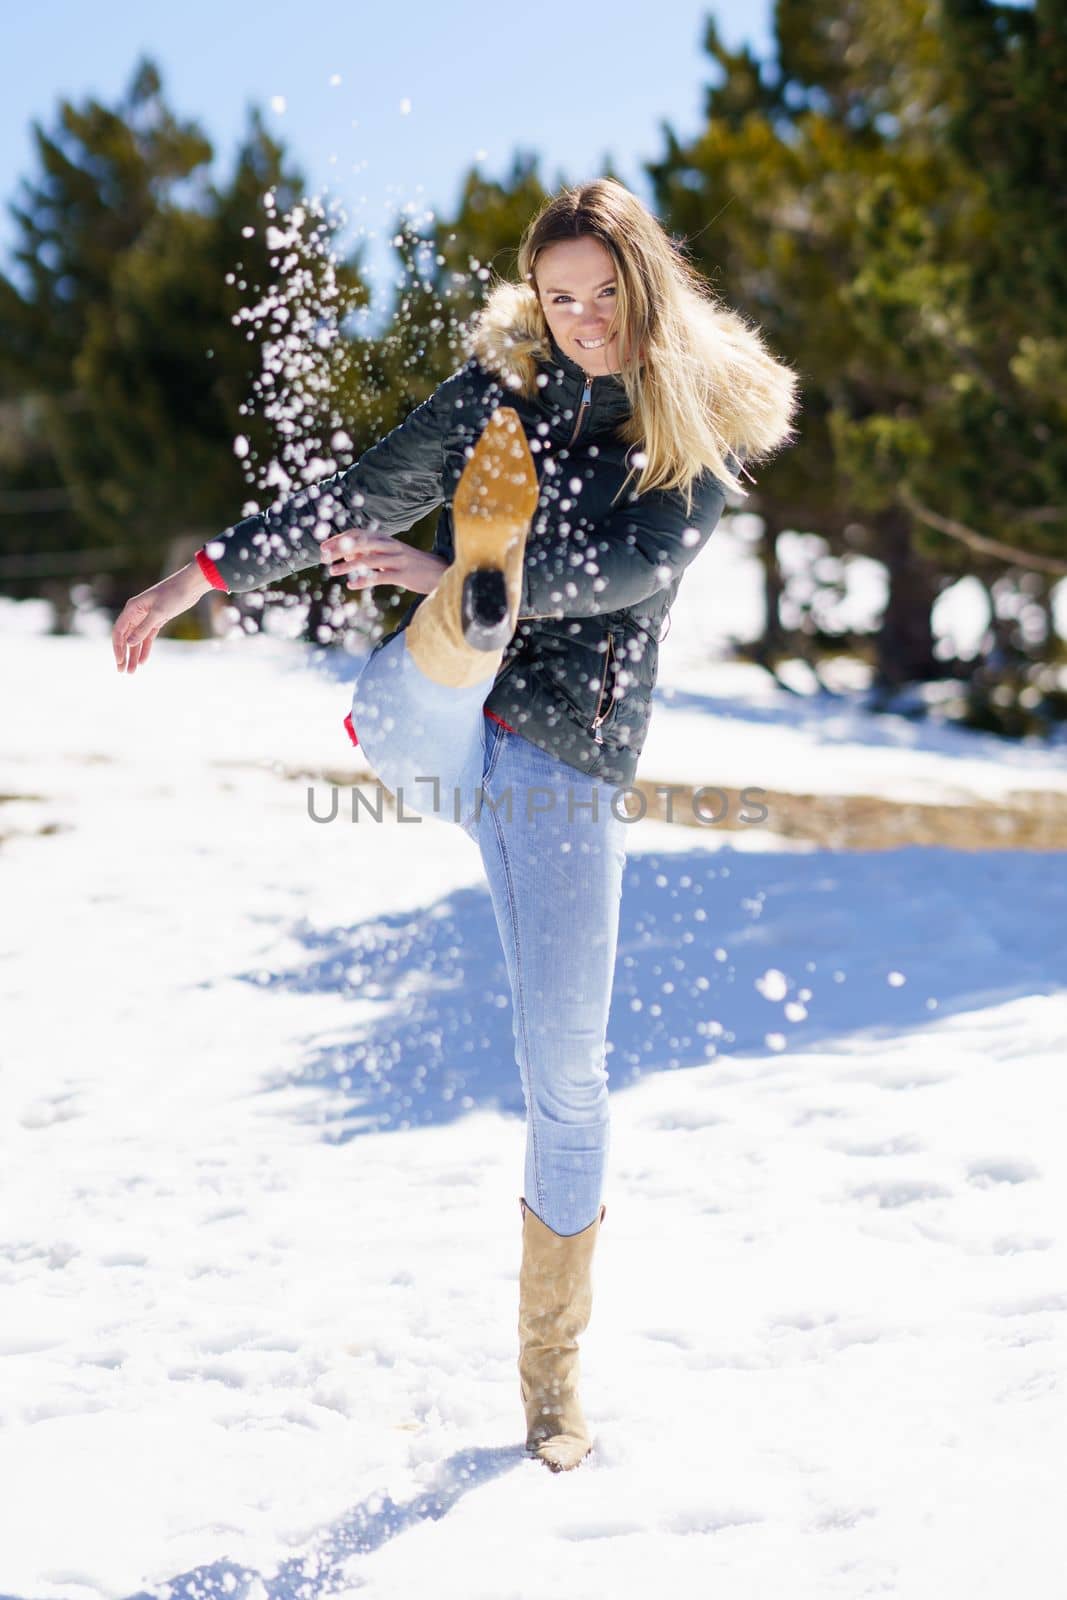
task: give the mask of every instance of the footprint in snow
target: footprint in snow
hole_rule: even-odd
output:
[[[968,1181],[976,1187],[989,1188],[1005,1184],[1014,1185],[1033,1180],[1041,1176],[1039,1169],[1026,1159],[1003,1158],[972,1163],[967,1170]]]
[[[911,1135],[902,1135],[877,1141],[862,1143],[851,1143],[833,1142],[828,1147],[840,1153],[859,1158],[879,1158],[906,1155],[913,1155],[921,1152],[923,1147],[919,1140]]]
[[[84,1114],[83,1110],[74,1092],[68,1092],[48,1099],[44,1099],[31,1103],[23,1112],[19,1119],[21,1126],[29,1130],[42,1130],[64,1122],[76,1119]]]
[[[1053,1247],[1053,1240],[1049,1237],[1033,1235],[1006,1235],[995,1240],[993,1244],[993,1253],[1000,1255],[1010,1255],[1035,1251],[1044,1251]]]
[[[816,1518],[812,1525],[813,1530],[819,1532],[832,1532],[852,1529],[860,1522],[877,1516],[877,1509],[867,1506],[831,1508]]]
[[[851,1198],[866,1203],[874,1202],[879,1209],[897,1209],[929,1200],[949,1198],[952,1192],[937,1183],[901,1179],[867,1184],[851,1190]]]

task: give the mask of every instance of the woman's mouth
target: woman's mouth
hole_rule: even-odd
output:
[[[591,350],[603,347],[607,341],[603,337],[591,340],[578,338],[576,336],[576,341],[580,347],[586,350]]]

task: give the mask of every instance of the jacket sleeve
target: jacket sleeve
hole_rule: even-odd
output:
[[[678,491],[651,491],[627,503],[622,502],[585,532],[569,525],[557,502],[538,515],[528,537],[519,616],[581,617],[611,612],[637,604],[671,585],[700,552],[716,528],[725,502],[725,488],[707,469],[694,480],[692,508],[687,516],[684,496]]]
[[[443,501],[443,438],[458,403],[461,373],[455,374],[345,471],[326,478],[298,492],[279,505],[241,520],[196,551],[197,563],[214,587],[241,594],[322,562],[320,542],[333,533],[362,528],[391,535],[404,532]]]

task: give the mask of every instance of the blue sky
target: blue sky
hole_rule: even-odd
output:
[[[516,148],[538,150],[542,180],[548,184],[595,175],[608,155],[621,177],[648,201],[640,161],[662,154],[664,120],[682,137],[698,130],[711,64],[702,47],[705,18],[714,13],[727,46],[748,42],[764,59],[770,55],[770,0],[730,0],[716,6],[692,0],[618,0],[576,4],[569,0],[491,6],[484,0],[418,0],[394,5],[387,0],[257,0],[186,0],[152,7],[126,0],[34,0],[31,5],[5,7],[0,75],[0,259],[7,270],[15,232],[7,210],[21,176],[33,170],[32,120],[51,126],[59,98],[116,100],[144,52],[157,61],[170,104],[180,115],[197,118],[212,139],[224,169],[230,165],[251,104],[260,104],[303,168],[312,191],[328,185],[368,242],[367,266],[380,283],[389,270],[388,225],[405,203],[446,211],[455,204],[462,176],[475,159],[489,176],[504,176]]]

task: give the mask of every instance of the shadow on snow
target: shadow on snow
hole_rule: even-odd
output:
[[[915,846],[890,852],[751,853],[720,850],[631,854],[626,868],[607,1061],[613,1093],[649,1073],[707,1064],[734,1055],[765,1057],[797,1050],[851,1048],[857,1037],[876,1040],[964,1011],[1062,988],[1067,967],[1067,894],[1062,854],[1007,852],[971,853]],[[315,1085],[329,1092],[310,1113],[328,1139],[341,1142],[361,1132],[446,1122],[476,1107],[526,1115],[514,1052],[510,988],[487,888],[469,888],[413,912],[392,913],[326,932],[299,925],[289,931],[306,948],[307,960],[272,974],[268,985],[308,994],[342,991],[359,1003],[343,1039],[315,1044],[298,1069],[264,1089]]]
[[[373,1495],[318,1534],[300,1554],[283,1561],[273,1577],[267,1577],[238,1562],[223,1559],[192,1569],[130,1596],[125,1600],[215,1600],[318,1600],[352,1585],[354,1575],[343,1570],[353,1557],[369,1554],[421,1522],[439,1520],[468,1492],[492,1480],[526,1458],[523,1446],[464,1449],[442,1462],[435,1487],[399,1505],[386,1495]],[[0,1600],[28,1600],[28,1597],[0,1594]]]

